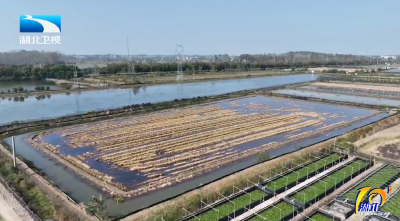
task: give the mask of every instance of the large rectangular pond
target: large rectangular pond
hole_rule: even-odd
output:
[[[400,106],[400,100],[394,100],[379,98],[356,96],[340,94],[329,93],[319,92],[305,91],[289,89],[280,89],[282,90],[278,90],[274,91],[274,93],[286,95],[292,95],[304,97],[310,97],[314,98],[330,100],[337,101],[347,102],[363,104],[385,106],[383,105],[392,106]]]
[[[159,102],[167,101],[176,99],[189,98],[200,96],[209,96],[245,90],[296,83],[307,82],[315,80],[315,75],[306,74],[304,75],[281,76],[246,79],[227,80],[193,83],[148,86],[144,86],[140,88],[122,89],[95,90],[91,91],[84,91],[80,93],[64,94],[54,94],[50,96],[41,98],[31,97],[25,98],[23,102],[5,98],[0,101],[0,125],[10,122],[16,121],[35,120],[64,116],[69,114],[84,113],[90,111],[121,107],[126,105]]]
[[[107,201],[110,206],[109,210],[112,215],[119,216],[135,211],[168,198],[173,197],[185,191],[192,189],[249,166],[254,165],[257,161],[257,157],[253,156],[221,167],[210,172],[186,181],[130,199],[126,199],[124,203],[117,205],[111,198]],[[83,202],[87,200],[90,195],[98,194],[103,192],[97,187],[86,182],[72,172],[68,170],[47,155],[27,144],[24,139],[34,134],[30,134],[20,135],[16,137],[17,154],[33,162],[35,166],[47,174],[50,179],[60,188],[67,191],[70,196],[79,202]],[[233,101],[241,105],[232,108],[231,101],[213,104],[223,108],[231,108],[239,110],[246,109],[246,106],[251,103],[261,103],[269,106],[269,108],[278,111],[278,109],[299,109],[304,112],[329,113],[325,115],[327,125],[341,121],[350,121],[357,117],[367,116],[374,112],[373,110],[352,107],[338,106],[313,102],[263,97],[252,97]],[[379,114],[340,128],[322,133],[314,137],[304,139],[288,144],[276,149],[272,149],[268,151],[269,157],[275,157],[290,152],[296,151],[307,146],[347,132],[354,129],[388,116],[385,112]],[[274,136],[260,139],[244,144],[248,149],[258,145],[275,141],[284,141],[288,133],[283,133]],[[314,130],[324,125],[322,125],[308,127],[288,134],[295,135],[305,131]],[[341,116],[337,118],[330,118],[332,114]],[[124,174],[125,179],[130,179],[129,174]],[[9,137],[5,142],[10,143]]]

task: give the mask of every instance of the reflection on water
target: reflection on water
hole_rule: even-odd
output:
[[[135,104],[162,102],[176,99],[189,98],[200,96],[207,96],[234,92],[236,91],[254,89],[272,86],[310,81],[315,80],[315,75],[303,75],[283,76],[233,80],[226,80],[210,82],[188,83],[181,84],[159,85],[136,87],[129,89],[109,89],[101,90],[83,91],[77,96],[70,96],[66,94],[53,94],[50,99],[40,99],[40,103],[35,97],[24,98],[24,102],[2,102],[0,106],[0,116],[7,116],[6,118],[0,117],[0,124],[14,121],[27,120],[36,120],[44,117],[48,118],[64,116],[69,114],[84,113],[90,111],[101,110]]]
[[[0,81],[0,91],[7,92],[9,89],[12,93],[14,87],[15,88],[21,87],[25,90],[30,91],[35,91],[36,86],[49,86],[50,88],[50,90],[57,90],[62,89],[53,82],[44,80],[21,80],[19,81]]]
[[[121,215],[138,210],[152,204],[177,195],[187,190],[192,189],[249,166],[254,165],[257,161],[257,157],[251,157],[246,160],[239,161],[220,168],[214,171],[179,184],[132,199],[126,199],[124,203],[118,205],[111,199],[106,202],[110,205],[109,211],[111,215]],[[30,146],[24,142],[24,138],[29,135],[21,135],[16,137],[16,142],[18,154],[29,160],[33,161],[34,165],[46,173],[51,180],[62,189],[67,190],[70,195],[79,202],[86,201],[90,195],[97,194],[101,192],[93,186],[84,182],[80,177],[75,175],[70,171],[66,171],[62,165],[58,165],[46,155],[40,151]],[[248,104],[251,102],[255,102],[268,104],[272,108],[278,108],[290,105],[305,111],[324,112],[340,114],[341,118],[333,118],[329,121],[335,122],[340,119],[350,120],[357,116],[364,116],[371,113],[372,110],[341,106],[337,106],[312,102],[300,101],[294,100],[269,98],[260,100],[260,98],[250,98],[244,99],[239,103]],[[339,128],[322,134],[318,136],[294,142],[283,147],[268,151],[268,155],[272,158],[290,152],[300,149],[314,143],[322,141],[349,131],[388,116],[385,112],[345,127]],[[262,139],[262,142],[281,141],[283,135],[279,135],[274,137]],[[227,108],[227,103],[217,103],[216,105]],[[6,139],[7,143],[10,143],[10,139]],[[295,134],[301,133],[301,131],[296,131]],[[256,140],[254,144],[261,141]],[[311,130],[316,128],[307,128]],[[244,107],[237,107],[238,109]]]

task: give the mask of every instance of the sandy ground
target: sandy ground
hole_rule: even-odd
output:
[[[315,82],[317,83],[312,83],[311,86],[312,86],[333,87],[351,89],[371,90],[378,91],[396,92],[400,92],[400,87],[390,86],[373,85],[357,84],[349,84],[335,83],[331,83]]]
[[[353,144],[357,147],[360,147],[367,148],[377,144],[383,141],[387,141],[400,136],[400,124],[397,125],[392,127],[391,127],[376,133],[372,135],[362,139],[361,139]]]
[[[0,216],[1,214],[0,220],[11,221],[23,221],[23,219],[21,219],[13,209],[6,201],[3,197],[3,196],[0,195]]]

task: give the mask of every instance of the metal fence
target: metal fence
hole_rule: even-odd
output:
[[[2,198],[6,201],[9,206],[11,206],[16,213],[22,220],[27,221],[42,221],[42,219],[38,217],[35,213],[30,210],[28,206],[10,187],[4,179],[0,177],[0,194]]]

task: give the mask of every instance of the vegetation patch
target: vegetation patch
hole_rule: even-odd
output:
[[[279,221],[283,219],[285,217],[292,215],[297,209],[296,207],[284,201],[282,201],[258,214],[261,216],[255,216],[247,221],[264,221],[265,219],[269,221]]]
[[[82,219],[71,214],[66,211],[59,205],[54,203],[41,191],[35,186],[23,172],[18,169],[14,168],[11,159],[7,156],[2,156],[0,159],[0,175],[9,185],[13,187],[14,191],[29,205],[30,209],[42,219],[65,220],[77,221]]]
[[[332,221],[332,218],[327,216],[320,213],[315,213],[315,214],[308,218],[303,221]]]
[[[291,184],[296,182],[301,179],[305,178],[311,174],[314,174],[315,172],[320,170],[326,166],[328,166],[339,160],[342,156],[336,153],[331,155],[308,165],[286,175],[265,185],[268,188],[275,191],[283,188]]]
[[[398,191],[395,195],[388,200],[381,208],[380,206],[380,210],[386,212],[390,212],[390,214],[398,217],[399,219],[400,217],[400,211],[399,207],[400,203],[400,191]]]
[[[368,166],[368,163],[362,160],[356,160],[320,180],[319,180],[307,187],[303,189],[296,193],[291,197],[298,202],[307,205],[308,203],[315,202],[319,199],[320,196],[325,195],[325,193],[332,189],[342,185],[346,180],[359,173],[360,171]]]
[[[400,175],[400,171],[398,168],[391,166],[386,166],[373,174],[373,175],[369,177],[365,180],[360,183],[349,191],[345,193],[342,197],[351,201],[351,202],[355,202],[355,200],[359,191],[359,189],[365,187],[369,186],[373,188],[384,188]]]
[[[212,209],[210,209],[203,213],[189,220],[191,221],[202,220],[206,221],[213,220],[218,220],[223,218],[229,215],[234,213],[236,211],[250,205],[251,204],[262,199],[267,196],[263,191],[257,189],[247,193],[249,194],[246,193],[242,195],[215,207]]]

